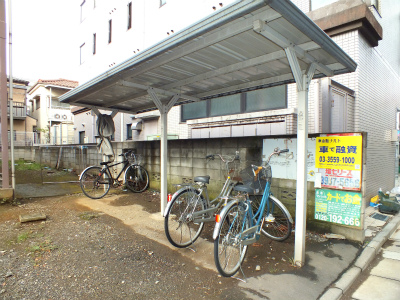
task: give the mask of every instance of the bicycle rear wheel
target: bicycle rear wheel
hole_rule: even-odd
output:
[[[139,165],[133,165],[129,166],[125,173],[125,183],[128,188],[133,192],[138,193],[142,192],[148,188],[149,184],[149,176],[147,170],[143,167]]]
[[[225,277],[231,277],[238,271],[245,256],[247,249],[247,245],[243,245],[241,240],[242,236],[241,237],[242,231],[250,227],[250,221],[248,217],[246,217],[245,208],[241,202],[233,205],[226,213],[223,218],[217,237],[214,242],[214,258],[216,266],[220,274]]]
[[[287,211],[279,201],[274,197],[270,196],[264,210],[264,221],[263,226],[261,230],[264,235],[276,241],[283,241],[287,239],[291,235],[292,229],[292,224],[290,220],[290,216],[288,215]],[[267,205],[269,204],[269,210]]]
[[[109,192],[110,188],[110,182],[111,182],[110,178],[106,172],[102,173],[102,168],[94,166],[89,168],[85,170],[81,176],[80,181],[80,185],[83,192],[86,196],[92,199],[99,199],[105,196]]]
[[[191,189],[185,189],[178,194],[172,201],[165,216],[164,227],[167,238],[172,245],[179,248],[187,247],[194,243],[201,233],[204,227],[204,222],[194,224],[192,216],[193,212],[197,212],[206,209],[205,199],[197,190]]]

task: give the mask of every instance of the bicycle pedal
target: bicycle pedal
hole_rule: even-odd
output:
[[[270,223],[275,222],[275,217],[271,214],[270,214],[264,218],[265,222],[269,222]]]

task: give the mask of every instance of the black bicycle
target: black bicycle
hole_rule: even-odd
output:
[[[147,171],[144,167],[140,165],[141,156],[133,153],[132,150],[119,155],[123,157],[123,161],[114,163],[110,161],[99,163],[103,166],[90,166],[83,171],[80,176],[80,185],[84,194],[90,198],[95,199],[99,199],[105,196],[109,192],[111,185],[114,187],[118,187],[123,184],[122,180],[119,180],[121,174],[125,172],[124,177],[124,182],[127,188],[133,192],[138,193],[145,191],[149,185],[149,176]],[[116,178],[113,177],[110,168],[120,164],[125,164]]]

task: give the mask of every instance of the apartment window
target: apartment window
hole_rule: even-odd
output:
[[[97,54],[96,53],[96,33],[94,33],[93,36],[93,55]]]
[[[36,110],[40,109],[40,99],[36,99],[35,102]]]
[[[81,11],[80,19],[82,23],[86,17],[87,13],[86,9],[87,10],[86,0],[85,2],[85,0],[81,3],[80,8],[80,13]]]
[[[160,7],[166,4],[166,0],[160,0]]]
[[[278,86],[266,89],[262,89],[246,93],[246,103],[245,108],[246,112],[247,112],[278,109],[287,108],[286,97],[286,86],[282,85],[283,86]]]
[[[132,25],[132,2],[129,2],[127,6],[127,28],[128,30],[131,29]]]
[[[217,98],[213,99],[210,100],[210,114],[209,114],[211,117],[225,115],[236,114],[241,112],[241,94],[234,94],[236,95],[231,95]]]
[[[127,124],[126,127],[127,136],[126,139],[128,140],[132,140],[132,127],[131,129],[132,124]]]
[[[194,119],[203,118],[207,117],[207,107],[208,101],[198,101],[200,102],[196,102],[184,105],[181,106],[181,115],[182,121],[185,121],[190,119]]]
[[[186,104],[181,106],[181,116],[182,121],[186,121],[186,120],[220,116],[225,115],[245,113],[287,108],[287,89],[286,85],[279,86],[252,91],[239,94],[232,95]]]
[[[315,10],[330,4],[336,2],[340,0],[311,0],[311,10]]]
[[[112,21],[110,18],[109,23],[109,24],[108,28],[109,26],[108,37],[108,43],[111,43],[112,39]]]
[[[83,64],[84,62],[86,57],[85,56],[85,43],[83,43],[80,47],[80,64]]]

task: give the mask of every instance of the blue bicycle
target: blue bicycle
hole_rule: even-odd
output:
[[[233,188],[240,193],[232,199],[216,218],[217,222],[213,232],[214,244],[214,257],[216,266],[219,272],[222,276],[229,277],[233,276],[241,266],[247,251],[247,246],[259,240],[261,232],[268,237],[277,241],[284,241],[291,235],[293,220],[287,208],[276,198],[271,194],[270,187],[272,176],[271,165],[270,167],[269,162],[272,156],[290,151],[288,149],[280,150],[277,148],[270,155],[265,163],[261,166],[252,166],[254,178],[250,184],[240,185]],[[256,196],[258,187],[265,185],[261,200]]]

